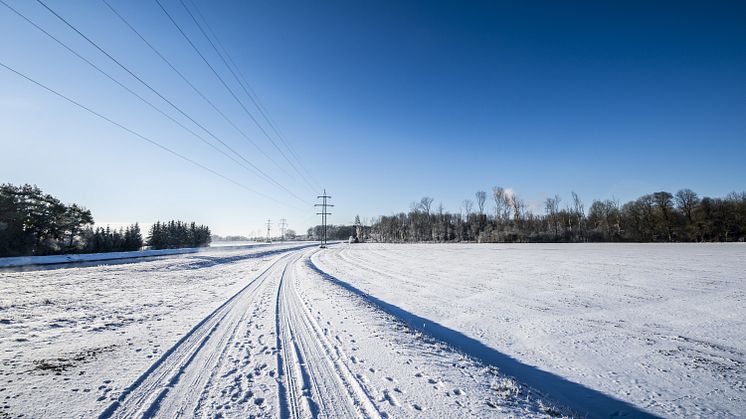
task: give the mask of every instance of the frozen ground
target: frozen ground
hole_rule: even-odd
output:
[[[360,292],[317,266],[314,260],[328,262],[339,256],[338,250],[275,244],[269,247],[235,250],[216,250],[124,264],[0,274],[0,417],[270,417],[295,418],[326,417],[411,417],[434,418],[510,416],[544,417],[575,413],[566,407],[480,361],[410,327],[382,309],[381,302]]]
[[[735,244],[443,245],[414,245],[364,244],[333,248],[312,257],[319,269],[371,298],[388,311],[394,312],[466,352],[501,367],[501,371],[576,407],[586,407],[595,416],[614,415],[613,401],[603,396],[625,401],[649,413],[669,417],[743,417],[746,409],[746,244]]]

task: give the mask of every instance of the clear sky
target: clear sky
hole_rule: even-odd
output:
[[[719,196],[746,187],[746,2],[628,1],[613,2],[381,1],[216,1],[184,0],[194,13],[200,11],[284,135],[315,188],[306,185],[194,51],[154,0],[108,2],[234,123],[272,159],[267,158],[201,98],[101,1],[43,0],[49,6],[205,128],[301,199],[250,172],[152,109],[0,4],[0,61],[108,117],[259,193],[251,192],[179,159],[0,67],[0,182],[33,183],[64,200],[90,208],[98,224],[143,223],[174,218],[207,223],[217,234],[249,234],[260,231],[267,219],[287,218],[289,227],[301,232],[316,222],[313,205],[319,186],[326,187],[336,205],[329,221],[349,224],[357,213],[366,218],[409,209],[409,203],[426,195],[456,212],[462,200],[496,185],[509,187],[536,207],[546,196],[577,191],[585,201],[615,197],[623,201],[654,191],[688,187],[703,195]],[[112,62],[35,1],[2,0],[210,143],[215,140]],[[206,40],[178,0],[160,1],[273,140],[293,159]]]

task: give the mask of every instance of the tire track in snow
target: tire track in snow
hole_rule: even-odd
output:
[[[185,414],[188,406],[196,405],[200,399],[199,394],[205,387],[216,368],[221,355],[234,336],[239,325],[243,320],[252,302],[264,283],[278,270],[278,266],[289,259],[293,253],[280,257],[248,284],[201,321],[187,333],[130,386],[125,389],[120,397],[107,408],[99,417],[104,418],[137,417],[151,417],[157,414],[163,416],[163,409],[168,412],[165,416],[172,417]]]
[[[292,337],[285,336],[290,330],[287,324],[287,320],[281,315],[281,293],[283,289],[281,279],[277,289],[276,298],[276,339],[278,376],[279,410],[281,418],[298,418],[315,416],[308,398],[308,394],[304,394],[304,389],[308,389],[303,382],[303,374],[299,371],[302,367],[298,361],[296,352],[289,347],[292,342]],[[281,275],[284,276],[287,268],[286,266]]]
[[[285,268],[278,284],[277,303],[278,368],[282,366],[280,374],[284,388],[281,392],[280,407],[281,417],[296,418],[339,417],[355,417],[380,418],[381,416],[374,402],[358,380],[348,368],[337,349],[330,343],[298,293],[295,286],[297,272],[302,266],[299,256]]]

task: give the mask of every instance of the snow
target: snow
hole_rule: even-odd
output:
[[[638,415],[644,412],[670,417],[691,416],[741,416],[746,409],[746,323],[746,246],[742,244],[577,244],[475,245],[462,244],[414,245],[366,244],[341,247],[316,255],[312,261],[321,270],[399,316],[470,355],[500,367],[501,371],[593,416],[613,415],[619,409]]]
[[[96,405],[132,380],[209,311],[238,290],[243,284],[242,280],[250,276],[278,251],[300,246],[285,244],[230,251],[219,250],[131,264],[17,273],[0,273],[0,376],[4,377],[0,390],[0,405],[15,406],[12,417],[24,412],[34,417],[47,416],[64,417],[89,416]]]
[[[483,417],[740,416],[744,411],[744,364],[746,245],[431,245],[339,244],[323,250],[312,244],[286,243],[139,259],[132,263],[0,273],[0,417],[175,417],[417,417],[426,418]]]
[[[210,247],[184,248],[134,251],[79,254],[51,255],[47,256],[32,256],[10,257],[0,258],[0,268],[68,263],[104,261],[149,257],[167,256],[174,255],[203,252],[217,248],[224,250],[232,250],[247,249],[252,247],[269,245],[265,243],[239,242],[220,242],[217,246]]]
[[[238,241],[218,240],[214,240],[210,243],[210,247],[214,248],[217,247],[223,247],[230,246],[228,247],[237,246],[247,245],[262,244],[267,242],[247,241],[242,241],[244,240]]]
[[[0,417],[133,417],[172,417],[178,415],[209,417],[414,417],[431,418],[512,416],[543,417],[572,413],[569,409],[493,368],[409,327],[313,268],[312,256],[321,251],[314,245],[283,244],[236,250],[216,250],[123,264],[0,274]]]

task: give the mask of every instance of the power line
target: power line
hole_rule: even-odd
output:
[[[45,85],[5,64],[0,61],[1,66],[32,83],[65,100],[112,124],[137,137],[173,155],[240,187],[255,194],[271,200],[282,205],[293,206],[277,200],[270,196],[255,190],[216,171],[159,143],[158,142],[135,131],[121,124],[61,93]]]
[[[190,10],[185,4],[183,0],[179,0],[182,6],[187,12],[199,30],[212,47],[223,63],[241,87],[244,92],[261,113],[262,113],[261,109],[252,95],[248,92],[224,57],[207,34]],[[260,123],[251,115],[251,118],[266,137],[288,163],[296,172],[308,185],[313,192],[313,186],[300,171],[296,166],[287,156],[271,137]]]
[[[268,180],[284,190],[302,202],[307,202],[278,182],[223,141],[201,124],[189,115],[145,81],[92,40],[84,34],[73,25],[48,6],[41,0],[36,0],[40,4],[56,17],[111,60],[155,94],[185,117],[204,131],[211,137],[227,148],[242,160],[248,164]]]
[[[164,13],[180,33],[208,67],[243,110],[260,130],[287,161],[287,157],[267,133],[263,127],[240,99],[229,85],[225,81],[202,53],[192,41],[186,33],[162,4],[160,0],[156,0],[156,2]],[[208,40],[212,46],[212,41]],[[188,9],[187,10],[193,18],[194,19]],[[311,191],[314,191],[311,186]],[[305,177],[300,178],[305,179]]]
[[[271,242],[271,233],[270,235],[271,227],[271,219],[267,219],[267,240],[268,243]]]
[[[295,156],[301,166],[303,165],[283,137],[282,137],[272,121],[268,117],[255,92],[250,87],[243,74],[241,74],[242,82],[221,53],[212,41],[190,10],[185,4],[183,0],[179,0],[182,6],[187,12],[202,34],[207,40],[238,83],[246,95],[258,110],[264,119],[277,135],[291,154]],[[295,165],[284,153],[264,129],[254,120],[264,134],[292,167],[313,189],[313,187]],[[217,42],[225,52],[225,54],[239,73],[240,69],[236,66],[227,50],[221,45],[219,40],[210,27],[208,22],[204,18],[196,7],[194,6],[206,26]],[[244,83],[249,87],[248,91]]]
[[[321,212],[317,212],[316,215],[321,215],[322,221],[322,236],[320,244],[320,247],[325,248],[327,245],[327,216],[332,214],[326,211],[328,207],[334,207],[334,205],[328,203],[328,200],[332,198],[329,194],[328,196],[324,188],[323,195],[316,196],[323,201],[314,205],[316,207],[321,207]]]
[[[207,103],[227,122],[246,140],[259,152],[286,174],[289,174],[278,164],[260,147],[251,138],[248,134],[244,131],[231,119],[222,111],[178,69],[156,48],[123,16],[106,0],[102,0],[111,11],[130,29],[164,62],[196,93]]]
[[[208,141],[203,137],[184,125],[182,123],[166,113],[155,105],[122,83],[95,64],[74,50],[66,44],[14,8],[7,4],[4,0],[0,0],[1,3],[21,18],[52,39],[60,45],[103,75],[121,87],[144,103],[194,136],[204,143],[230,159],[245,169],[250,171],[250,168]]]
[[[209,23],[200,10],[194,1],[188,0],[207,28],[209,32],[223,51],[231,64],[236,70],[246,88],[249,90],[251,96],[256,99],[254,102],[263,117],[280,139],[299,165],[318,189],[321,189],[320,184],[306,167],[290,145],[282,131],[276,123],[269,112],[263,104],[259,97],[248,82],[240,67],[236,65],[229,52],[222,44],[219,38],[212,29]]]

